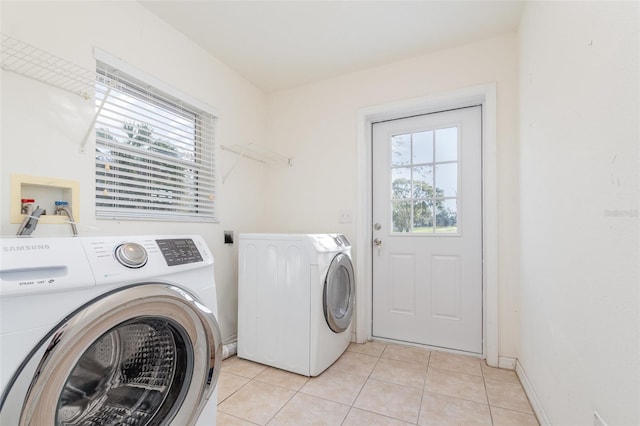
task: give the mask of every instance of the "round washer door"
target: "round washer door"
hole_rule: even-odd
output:
[[[194,424],[216,385],[221,365],[221,339],[219,327],[212,312],[198,302],[192,294],[180,288],[166,284],[144,284],[116,291],[91,302],[62,322],[49,338],[49,343],[36,369],[26,395],[19,425],[107,425],[112,424],[145,425]]]
[[[329,267],[325,280],[323,294],[323,305],[325,318],[328,325],[333,332],[340,333],[344,331],[349,327],[352,318],[355,290],[355,284],[353,266],[350,257],[344,253],[339,253],[333,259]]]

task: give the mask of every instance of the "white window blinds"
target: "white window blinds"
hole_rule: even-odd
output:
[[[98,61],[96,87],[96,107],[99,112],[96,123],[96,214],[98,218],[163,220],[172,221],[216,222],[215,197],[214,149],[214,126],[216,117],[112,68]]]

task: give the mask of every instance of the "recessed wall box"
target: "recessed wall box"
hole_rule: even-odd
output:
[[[24,218],[22,211],[23,206],[22,199],[34,200],[34,208],[38,206],[46,211],[46,214],[41,215],[38,222],[39,225],[46,224],[62,224],[68,222],[68,217],[59,215],[54,215],[56,205],[55,202],[59,200],[66,200],[70,206],[75,222],[79,222],[79,182],[77,181],[17,174],[11,174],[11,197],[10,204],[11,210],[10,214],[11,222],[18,224],[23,222]]]

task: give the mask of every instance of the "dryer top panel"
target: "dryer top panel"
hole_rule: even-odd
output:
[[[288,241],[311,245],[316,252],[336,252],[345,250],[350,248],[350,243],[346,237],[342,234],[299,234],[277,233],[251,233],[247,234],[239,234],[240,241]]]

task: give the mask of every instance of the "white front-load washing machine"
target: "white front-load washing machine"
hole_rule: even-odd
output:
[[[307,376],[317,376],[337,360],[350,343],[355,299],[355,282],[350,253],[350,243],[343,234],[239,234],[238,311],[238,357],[250,360]]]
[[[221,335],[216,319],[217,305],[213,257],[201,236],[76,237],[54,238],[1,238],[0,243],[0,425],[215,425],[216,409],[216,386],[221,364]]]

